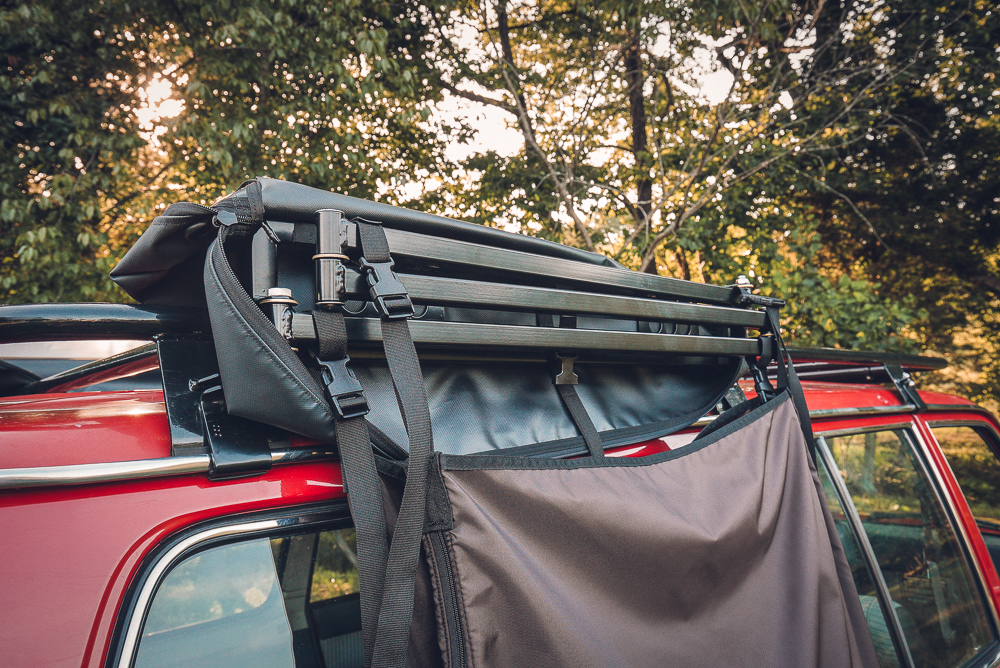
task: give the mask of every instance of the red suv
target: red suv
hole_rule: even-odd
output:
[[[0,524],[7,535],[0,558],[4,581],[0,643],[4,666],[359,666],[363,663],[355,540],[337,459],[331,447],[277,431],[266,432],[273,467],[220,477],[213,455],[205,450],[190,396],[200,390],[198,375],[211,354],[199,315],[184,310],[105,305],[5,307],[0,310],[0,340],[35,341],[71,338],[148,338],[152,342],[113,356],[79,365],[44,359],[8,359],[0,374]],[[1000,660],[1000,582],[992,561],[1000,556],[1000,423],[989,413],[956,396],[916,391],[905,372],[940,367],[937,359],[811,350],[795,352],[818,443],[819,470],[882,665],[921,666],[997,665]],[[636,457],[686,446],[711,415],[687,429],[658,438],[610,445],[607,456]]]

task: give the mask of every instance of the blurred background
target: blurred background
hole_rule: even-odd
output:
[[[928,353],[950,357],[950,369],[921,380],[921,387],[954,390],[996,409],[1000,400],[1000,124],[1000,17],[990,1],[925,0],[593,1],[241,0],[33,0],[0,6],[0,303],[129,300],[108,280],[108,272],[158,212],[177,200],[210,203],[249,177],[268,176],[441,214],[602,252],[639,271],[728,285],[743,273],[764,293],[789,299],[784,315],[790,344]]]

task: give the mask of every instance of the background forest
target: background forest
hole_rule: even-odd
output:
[[[787,297],[786,322],[793,345],[937,352],[954,364],[936,383],[990,404],[1000,399],[1000,81],[1000,19],[988,0],[718,0],[698,2],[667,0],[438,0],[345,0],[333,2],[294,0],[88,0],[7,1],[0,9],[0,285],[2,303],[127,299],[107,278],[109,270],[158,212],[179,199],[209,203],[251,176],[266,175],[448,215],[607,253],[635,269],[725,285],[744,273],[765,293]]]

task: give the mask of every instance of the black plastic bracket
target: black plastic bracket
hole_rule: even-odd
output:
[[[777,392],[769,377],[768,367],[775,358],[777,353],[774,335],[764,335],[757,338],[758,346],[758,354],[756,358],[750,357],[746,360],[750,368],[757,393],[766,403],[775,397]]]
[[[221,385],[211,383],[219,383],[219,377],[215,375],[192,383],[192,388],[196,390],[208,385],[201,393],[200,412],[204,437],[211,459],[209,478],[215,480],[239,478],[263,474],[270,469],[272,461],[270,447],[266,429],[262,429],[260,424],[228,413]]]
[[[369,411],[369,406],[362,387],[360,383],[347,365],[349,358],[337,360],[317,360],[321,373],[325,393],[329,403],[339,419],[348,419],[366,415]]]
[[[747,400],[745,395],[738,383],[732,385],[716,406],[716,411],[720,414],[728,409],[733,408],[746,402]]]
[[[926,410],[926,404],[919,395],[914,382],[910,374],[904,371],[900,365],[894,364],[885,364],[884,368],[906,404],[913,406],[919,411]]]
[[[370,297],[382,317],[386,319],[406,319],[414,316],[414,307],[406,288],[398,278],[393,270],[394,263],[391,259],[386,262],[370,262],[363,257],[358,260],[360,265],[367,273]]]
[[[201,389],[192,388],[192,381],[219,373],[213,343],[207,338],[188,336],[158,336],[156,340],[160,371],[163,385],[165,407],[170,431],[172,457],[207,453],[200,410],[200,399]]]

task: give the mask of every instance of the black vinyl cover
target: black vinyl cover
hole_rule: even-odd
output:
[[[111,272],[112,279],[128,294],[142,303],[174,305],[205,305],[200,271],[208,246],[215,237],[211,222],[219,211],[235,212],[247,207],[248,188],[244,188],[216,202],[212,207],[185,202],[172,205],[154,219],[150,226]],[[290,222],[315,222],[316,211],[323,209],[338,209],[348,218],[362,218],[377,221],[389,228],[604,266],[621,267],[618,263],[604,256],[546,241],[435,215],[357,198],[280,180],[263,177],[257,179],[263,204],[263,219]]]
[[[217,214],[227,211],[228,219],[250,227],[270,218],[288,222],[314,222],[317,209],[336,208],[351,217],[363,217],[397,229],[604,266],[618,266],[608,258],[541,240],[262,177],[209,207],[185,203],[173,205],[158,217],[113,271],[112,278],[133,297],[149,304],[204,304],[208,308],[229,413],[334,443],[333,416],[314,373],[291,348],[252,299],[240,278],[247,262],[246,232],[224,246],[212,225]],[[545,444],[539,452],[569,454],[583,444],[552,383],[553,366],[544,362],[500,362],[482,361],[423,361],[423,367],[438,452],[463,454]],[[739,375],[739,359],[709,357],[695,364],[631,362],[579,364],[579,395],[602,438],[610,446],[662,436],[688,425],[713,407]],[[351,364],[364,388],[372,409],[368,420],[400,446],[407,447],[406,435],[384,359],[354,359]],[[301,304],[308,308],[313,270],[309,251],[292,242],[279,258],[279,268],[291,261],[297,266],[281,270],[283,284],[294,288]],[[635,328],[638,324],[583,317],[577,326],[606,329]],[[445,320],[479,320],[490,313],[465,309],[446,309]],[[505,313],[510,317],[534,322],[534,314]]]

